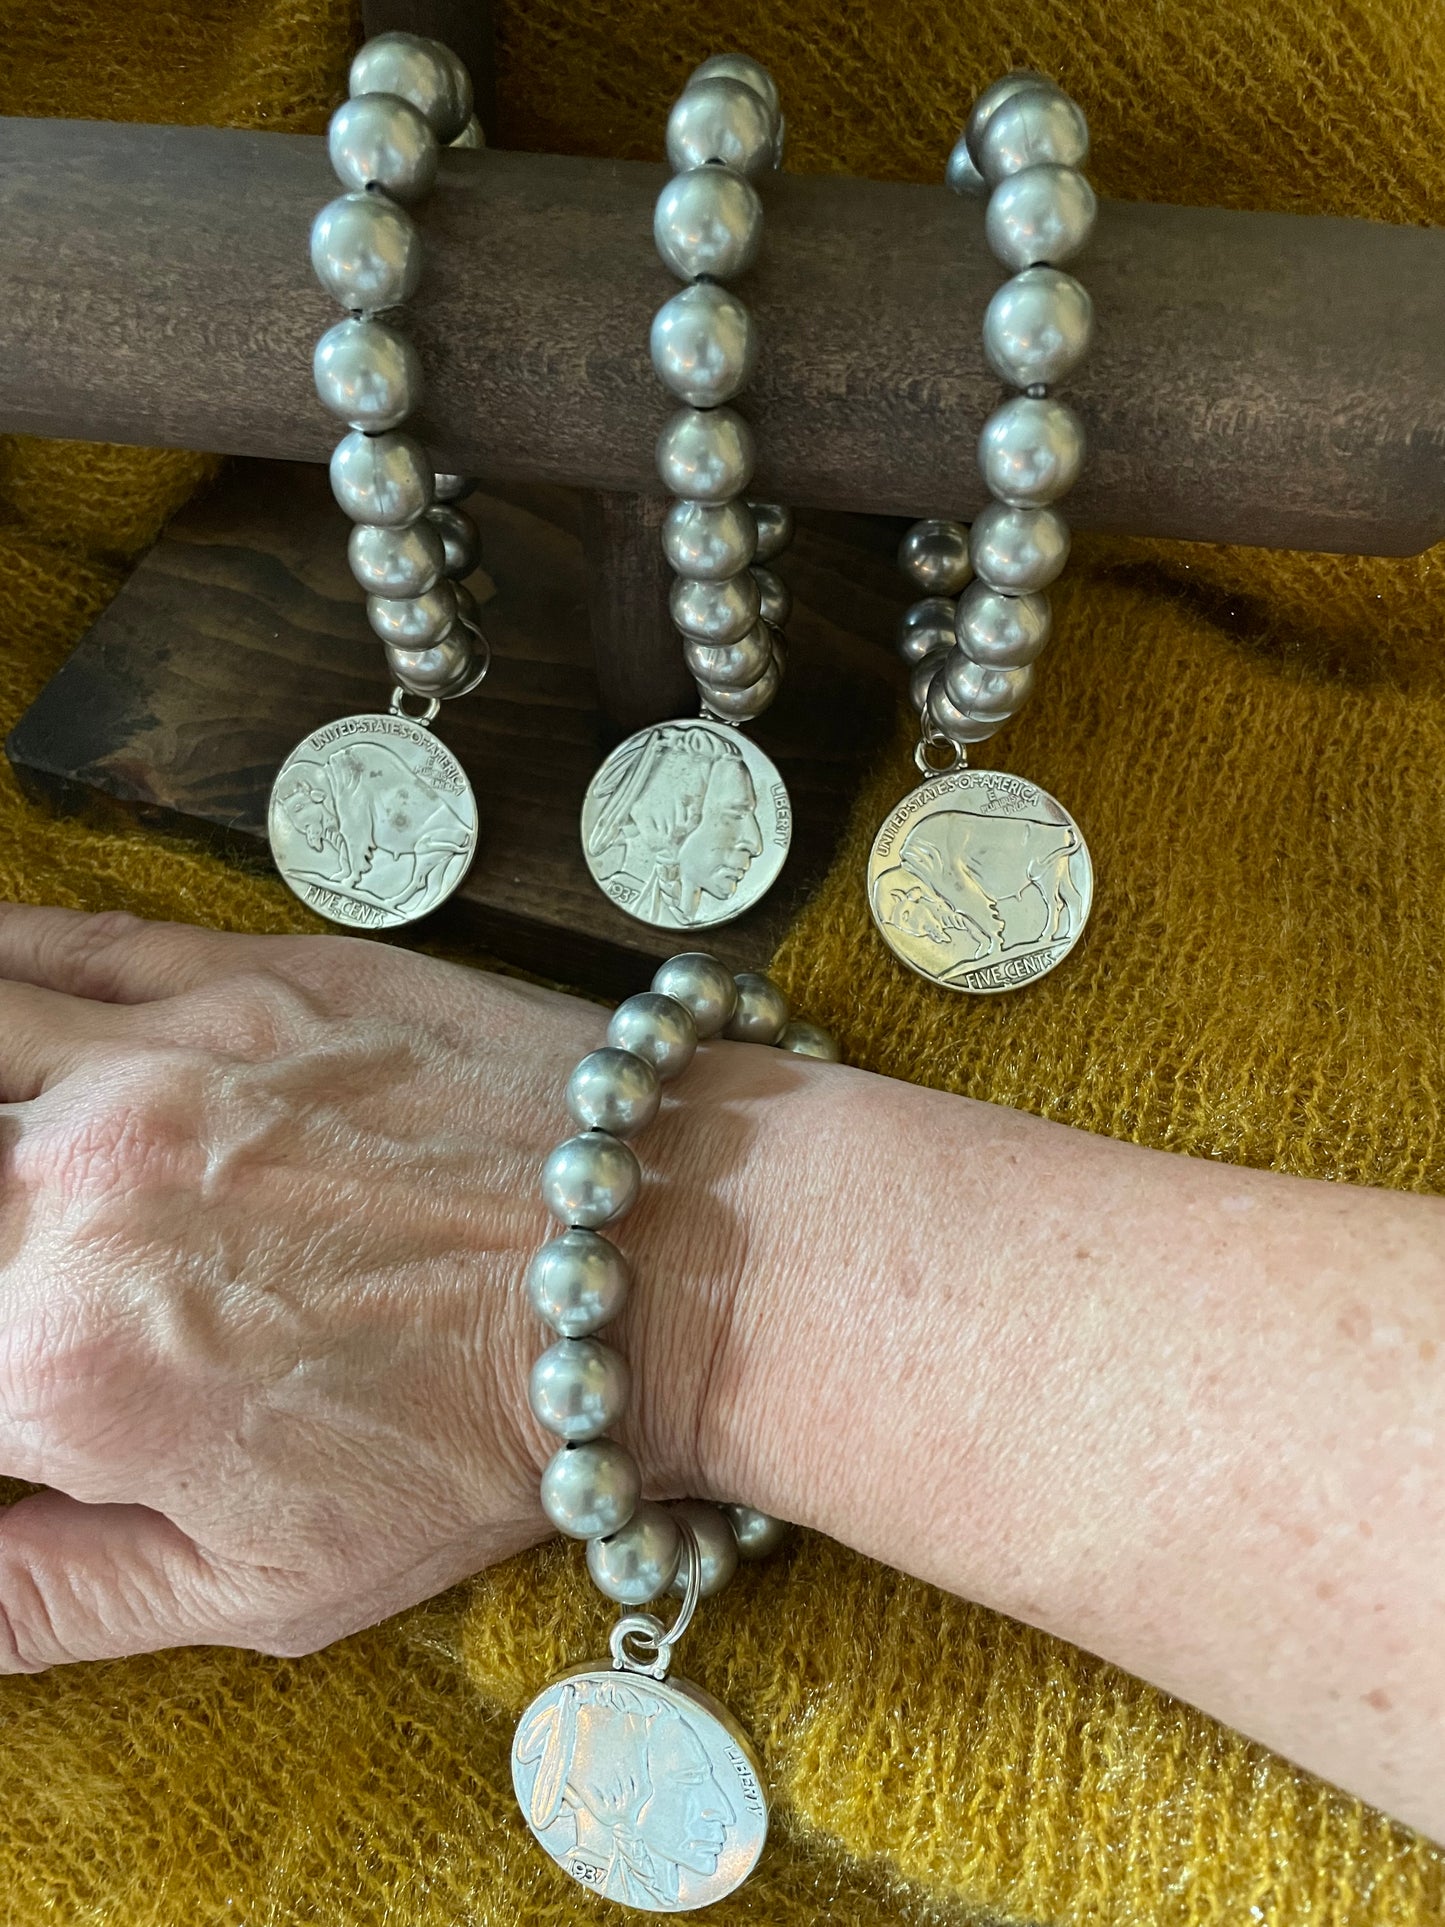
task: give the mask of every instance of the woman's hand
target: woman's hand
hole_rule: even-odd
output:
[[[602,1041],[605,1013],[584,1003],[372,943],[339,938],[243,938],[117,917],[0,907],[0,1472],[55,1487],[0,1513],[0,1672],[197,1642],[302,1654],[414,1602],[546,1534],[535,1483],[549,1443],[526,1414],[526,1368],[546,1337],[524,1301],[524,1264],[549,1227],[536,1188],[540,1158],[569,1129],[561,1089],[576,1057]],[[640,1369],[629,1430],[653,1489],[696,1487],[708,1374],[736,1263],[716,1213],[674,1199],[665,1211],[636,1210],[623,1239],[636,1266],[684,1267],[665,1242],[688,1220],[687,1288],[670,1293],[663,1330],[643,1332],[648,1294],[636,1292],[625,1325]],[[668,1170],[720,1161],[697,1141],[702,1107],[669,1106],[647,1137],[672,1191],[688,1184]]]

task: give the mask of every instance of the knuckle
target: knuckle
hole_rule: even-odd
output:
[[[213,980],[204,990],[179,1001],[175,1015],[184,1029],[193,1026],[209,1048],[224,1055],[256,1060],[285,1054],[313,1030],[321,1014],[315,997],[291,977],[274,968],[252,966],[243,971]]]
[[[104,1000],[117,988],[119,981],[115,966],[121,955],[153,927],[142,919],[125,911],[106,911],[87,916],[69,928],[58,928],[43,947],[52,953],[42,960],[48,964],[78,964],[83,971],[90,994]]]
[[[31,1674],[40,1672],[67,1657],[57,1637],[53,1614],[43,1585],[35,1568],[22,1556],[7,1558],[3,1556],[3,1527],[0,1527],[0,1672],[8,1674]]]

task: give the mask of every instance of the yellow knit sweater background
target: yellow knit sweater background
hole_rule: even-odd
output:
[[[784,945],[779,967],[801,1006],[838,1030],[852,1061],[1160,1147],[1363,1183],[1443,1190],[1441,946],[1445,915],[1445,576],[1435,555],[1394,563],[1083,539],[1058,599],[1058,636],[1032,706],[1003,739],[1002,757],[1067,800],[1087,829],[1100,883],[1091,930],[1066,967],[1028,994],[978,1002],[936,994],[891,963],[870,932],[857,876],[871,826],[911,781],[904,736],[861,800],[835,873]],[[688,1670],[730,1702],[762,1745],[779,1802],[774,1843],[756,1880],[710,1917],[723,1923],[1233,1923],[1353,1927],[1445,1921],[1445,1856],[1184,1707],[1061,1644],[810,1539],[728,1589]],[[199,1649],[0,1682],[0,1918],[9,1926],[449,1927],[596,1922],[600,1910],[540,1858],[513,1809],[506,1763],[512,1716],[554,1668],[601,1648],[606,1617],[571,1548],[552,1546],[306,1661]],[[952,10],[933,0],[712,0],[501,0],[502,144],[656,158],[666,107],[693,62],[730,44],[762,57],[784,83],[793,168],[936,180],[971,94],[1006,66],[1041,66],[1082,101],[1095,133],[1094,177],[1103,194],[1431,222],[1445,211],[1445,11],[1386,0],[980,0]],[[346,0],[0,0],[0,112],[197,121],[320,132],[359,26]],[[0,719],[12,722],[209,464],[204,457],[0,441]],[[12,896],[270,930],[316,927],[280,887],[174,842],[92,832],[29,810],[0,770],[0,889]]]

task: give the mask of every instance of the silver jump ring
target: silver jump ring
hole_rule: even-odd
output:
[[[625,1614],[614,1625],[609,1640],[614,1669],[643,1673],[660,1680],[666,1677],[674,1648],[688,1628],[701,1598],[701,1560],[697,1539],[691,1526],[685,1518],[674,1514],[682,1546],[682,1556],[686,1563],[682,1603],[671,1625],[667,1627],[652,1613]],[[632,1653],[628,1645],[630,1639],[652,1648],[651,1658]]]
[[[425,727],[429,726],[440,713],[440,701],[434,696],[425,699],[426,707],[420,714],[414,715],[405,708],[409,692],[398,683],[393,690],[390,705],[390,713]]]

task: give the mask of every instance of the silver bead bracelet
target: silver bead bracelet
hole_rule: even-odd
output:
[[[1077,104],[1043,76],[1023,70],[996,81],[979,97],[947,164],[946,183],[964,196],[988,197],[983,229],[994,255],[1011,274],[990,300],[982,326],[986,359],[1001,379],[1020,390],[989,415],[978,442],[979,469],[993,499],[968,528],[942,517],[916,522],[903,537],[899,565],[924,596],[905,611],[897,638],[923,728],[915,759],[925,780],[885,819],[872,848],[868,874],[869,906],[882,937],[905,964],[937,984],[973,993],[995,993],[1029,984],[1059,964],[1081,936],[1092,901],[1093,869],[1081,830],[1064,806],[1037,785],[1003,771],[968,768],[968,747],[989,740],[1026,702],[1052,623],[1047,588],[1064,568],[1071,540],[1056,504],[1076,482],[1085,455],[1082,423],[1050,390],[1078,367],[1092,342],[1093,306],[1087,290],[1061,267],[1085,248],[1094,228],[1097,201],[1080,169],[1090,147],[1087,124]]]
[[[333,494],[354,524],[347,547],[352,574],[366,593],[368,622],[382,641],[393,690],[389,713],[346,717],[312,732],[284,761],[271,791],[267,822],[273,856],[284,880],[310,907],[343,926],[377,928],[408,923],[434,909],[462,880],[475,849],[478,810],[462,765],[429,731],[443,701],[472,691],[487,673],[489,653],[465,580],[479,562],[478,528],[458,504],[474,486],[466,477],[434,472],[423,446],[401,428],[419,404],[423,374],[414,344],[385,319],[414,295],[421,274],[421,237],[410,211],[436,183],[440,148],[482,145],[467,69],[447,46],[410,33],[389,32],[367,41],[350,65],[349,96],[328,124],[328,153],[344,192],[320,211],[311,229],[310,258],[319,283],[349,314],[320,337],[312,361],[316,390],[323,405],[348,426],[329,463]],[[407,713],[408,696],[422,702],[421,715]]]
[[[585,860],[598,886],[629,915],[661,928],[702,928],[729,920],[755,904],[775,880],[790,846],[791,810],[783,781],[772,761],[735,727],[759,717],[775,698],[785,666],[781,629],[790,611],[790,594],[770,566],[793,535],[789,509],[745,498],[754,463],[753,431],[731,404],[748,385],[757,359],[757,333],[748,307],[725,285],[753,267],[761,245],[764,206],[754,182],[781,165],[783,122],[776,83],[760,64],[743,55],[720,55],[695,69],[669,116],[666,153],[676,172],[655,203],[654,239],[663,264],[686,285],[661,305],[651,325],[651,358],[660,382],[679,403],[656,444],[658,472],[674,499],[661,531],[664,551],[675,573],[669,609],[701,699],[702,717],[657,723],[621,743],[595,774],[582,809]],[[704,818],[717,829],[700,861],[681,863],[681,847]]]
[[[582,1057],[566,1085],[566,1107],[581,1131],[560,1143],[542,1165],[541,1188],[548,1211],[565,1228],[537,1251],[526,1278],[531,1305],[557,1336],[531,1369],[528,1401],[538,1423],[563,1442],[541,1474],[542,1509],[559,1532],[586,1541],[587,1569],[603,1595],[627,1608],[610,1635],[610,1663],[584,1662],[548,1685],[521,1715],[512,1749],[513,1781],[522,1811],[542,1848],[576,1880],[606,1897],[656,1911],[687,1910],[718,1900],[747,1878],[765,1843],[768,1808],[758,1757],[728,1710],[686,1680],[668,1677],[672,1653],[701,1599],[722,1590],[742,1559],[762,1558],[782,1542],[788,1527],[752,1507],[684,1501],[667,1506],[642,1498],[640,1469],[627,1449],[604,1435],[626,1411],[631,1380],[625,1359],[593,1335],[621,1313],[630,1277],[622,1252],[599,1232],[628,1211],[641,1188],[641,1166],[627,1141],[658,1114],[662,1085],[686,1071],[700,1042],[721,1037],[837,1062],[838,1046],[821,1027],[791,1019],[783,993],[763,974],[732,975],[712,956],[691,951],[661,966],[649,992],[626,999],[611,1015],[605,1046]],[[671,1625],[637,1609],[672,1589],[683,1597]]]

